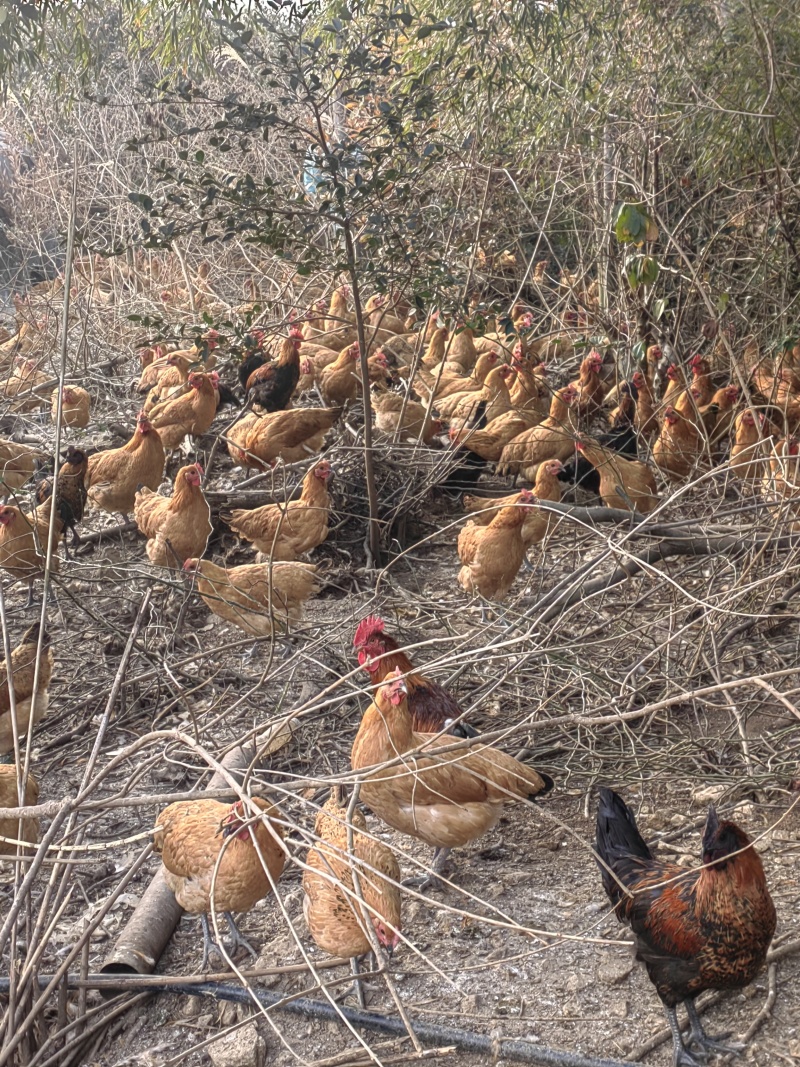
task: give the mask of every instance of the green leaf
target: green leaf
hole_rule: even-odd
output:
[[[630,204],[620,204],[616,212],[613,221],[614,231],[617,238],[621,243],[641,242],[646,235],[648,219],[637,206]]]
[[[669,303],[668,298],[659,298],[653,302],[651,310],[651,316],[655,322],[659,322],[663,316]]]

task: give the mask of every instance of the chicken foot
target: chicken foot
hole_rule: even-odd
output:
[[[678,1021],[676,1008],[664,1006],[673,1040],[673,1067],[701,1067],[705,1061],[705,1057],[698,1059],[690,1053],[684,1044],[680,1025]]]
[[[214,953],[225,963],[225,958],[219,945],[213,938],[206,913],[200,915],[204,938],[203,955],[201,966],[201,971],[206,971],[210,955]],[[258,953],[255,949],[240,932],[230,912],[223,912],[229,927],[230,935],[230,955],[234,955],[239,948],[244,948],[253,958],[257,958]]]
[[[403,880],[402,885],[410,887],[414,887],[420,890],[425,889],[437,883],[446,865],[451,849],[437,847],[434,852],[431,868],[430,872],[426,875]]]
[[[363,984],[360,973],[360,957],[353,957],[351,960],[351,971],[353,978],[352,989],[356,997],[358,1005],[361,1009],[366,1009],[366,998]]]
[[[704,1058],[709,1054],[737,1054],[742,1052],[746,1046],[739,1043],[723,1044],[724,1040],[730,1036],[730,1031],[714,1036],[707,1035],[703,1027],[693,999],[686,999],[685,1004],[691,1029],[690,1043],[697,1046],[700,1051],[696,1054]]]

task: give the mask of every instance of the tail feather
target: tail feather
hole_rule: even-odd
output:
[[[623,883],[627,884],[629,875],[642,872],[640,864],[630,864],[631,860],[652,860],[653,856],[637,827],[633,813],[618,794],[607,788],[601,788],[597,819],[595,848],[599,856]],[[601,867],[602,881],[607,894],[612,901],[618,901],[621,889],[605,868]]]

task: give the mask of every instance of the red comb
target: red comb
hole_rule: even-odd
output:
[[[359,648],[367,644],[371,637],[383,632],[385,627],[385,621],[376,615],[370,615],[363,619],[359,624],[355,633],[353,642],[354,648]]]

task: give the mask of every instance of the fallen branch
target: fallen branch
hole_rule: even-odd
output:
[[[333,1021],[345,1020],[351,1024],[365,1029],[407,1036],[405,1025],[401,1019],[304,998],[287,999],[283,994],[265,990],[213,982],[163,984],[151,978],[117,980],[105,975],[90,975],[80,984],[85,988],[100,988],[110,991],[127,990],[178,993],[188,996],[201,996],[250,1005],[254,999],[264,1007],[312,1018]],[[431,1046],[456,1047],[464,1051],[492,1057],[493,1063],[500,1059],[549,1067],[629,1067],[629,1062],[588,1057],[572,1052],[553,1049],[529,1041],[512,1039],[426,1023],[413,1021],[413,1028],[419,1040]],[[8,989],[8,979],[0,979],[0,995]],[[47,976],[39,976],[39,983],[47,983]]]

